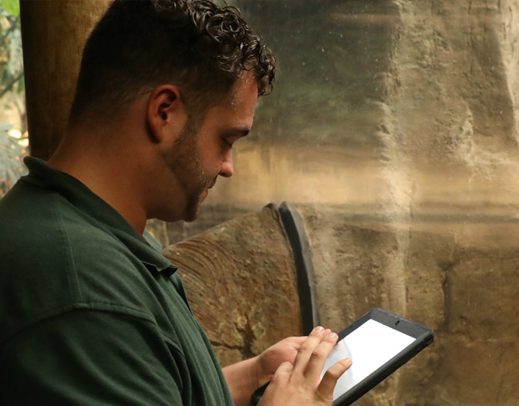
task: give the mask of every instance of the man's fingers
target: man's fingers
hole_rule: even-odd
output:
[[[324,366],[326,360],[336,343],[338,338],[338,334],[328,331],[323,337],[322,341],[317,346],[312,353],[305,371],[305,376],[312,381],[318,381]]]
[[[288,343],[293,346],[298,348],[305,342],[308,337],[309,336],[297,336],[295,337],[289,337],[287,340]]]
[[[329,368],[323,377],[320,384],[318,388],[318,392],[320,396],[324,399],[331,399],[333,395],[333,391],[335,387],[337,381],[347,369],[349,369],[353,362],[349,359],[345,359],[337,362]]]
[[[293,404],[308,404],[310,400],[312,404],[331,404],[333,397],[333,391],[338,379],[352,365],[350,360],[339,361],[326,371],[321,381],[320,378],[324,364],[327,358],[338,340],[337,334],[318,326],[312,331],[308,337],[301,345],[294,363],[285,362],[278,367],[263,397],[265,404],[287,404],[287,399],[296,399]]]
[[[285,339],[284,341],[286,341],[290,343],[298,344],[302,344],[308,337],[309,336],[293,336]]]
[[[329,331],[324,329],[324,328],[320,326],[315,328],[310,334],[307,339],[303,342],[298,350],[298,353],[294,362],[294,372],[301,375],[305,375],[305,371],[309,360],[316,347],[319,345],[323,338]]]
[[[293,370],[293,365],[289,362],[284,362],[279,366],[274,375],[271,382],[275,382],[282,385],[289,380]]]

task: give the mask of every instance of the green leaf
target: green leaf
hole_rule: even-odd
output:
[[[1,5],[4,10],[11,15],[15,17],[19,16],[20,11],[19,0],[1,0]]]

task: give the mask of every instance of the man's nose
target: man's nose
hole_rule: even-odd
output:
[[[229,150],[225,156],[224,162],[222,164],[219,175],[225,177],[230,177],[232,176],[234,172],[233,161],[232,150]]]

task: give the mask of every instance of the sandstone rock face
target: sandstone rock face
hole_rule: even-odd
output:
[[[360,1],[310,0],[300,1],[236,0],[238,4],[276,53],[280,68],[275,93],[261,101],[253,134],[237,145],[235,156],[236,174],[233,179],[220,181],[208,200],[201,228],[223,221],[244,210],[258,211],[266,202],[294,201],[304,218],[316,274],[320,315],[324,324],[339,329],[374,305],[384,307],[427,325],[436,330],[436,343],[358,404],[439,405],[519,405],[519,297],[516,293],[519,286],[519,184],[518,123],[519,0],[404,0]],[[182,238],[198,230],[196,223],[182,229]],[[170,226],[172,237],[180,235],[178,226]]]
[[[504,246],[497,249],[484,241],[479,244],[457,240],[448,232],[434,232],[418,230],[395,230],[379,223],[357,222],[354,216],[338,212],[316,211],[314,207],[300,207],[311,242],[320,312],[323,324],[339,329],[345,320],[350,321],[375,306],[387,308],[431,327],[436,335],[435,343],[386,381],[358,402],[360,405],[405,404],[441,405],[446,404],[480,405],[489,404],[509,405],[516,404],[518,396],[516,370],[519,365],[519,358],[515,355],[519,349],[517,320],[519,316],[517,305],[516,288],[519,284],[517,248]],[[407,235],[410,244],[404,248],[398,245],[403,233]],[[405,248],[405,264],[395,263]]]
[[[276,211],[269,206],[259,213],[242,216],[204,232],[193,238],[169,247],[165,253],[180,270],[193,311],[206,331],[222,364],[226,365],[257,354],[272,344],[290,335],[301,335],[301,322],[298,297],[296,291],[294,260]]]

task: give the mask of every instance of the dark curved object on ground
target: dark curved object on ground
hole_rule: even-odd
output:
[[[300,301],[302,327],[304,334],[309,334],[312,329],[320,323],[315,288],[315,279],[311,257],[311,252],[308,240],[305,231],[303,221],[295,208],[286,202],[284,202],[277,208],[281,221],[282,225],[285,231],[293,253],[296,271],[298,296]]]

